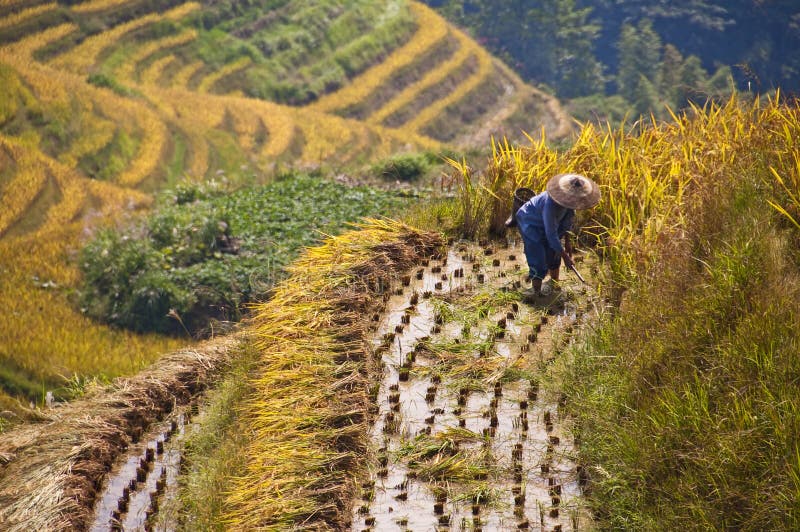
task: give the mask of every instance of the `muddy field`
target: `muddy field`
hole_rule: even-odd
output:
[[[572,278],[562,279],[560,289],[529,303],[522,301],[527,269],[522,249],[513,241],[506,247],[454,246],[445,259],[428,262],[403,279],[387,299],[384,313],[374,315],[373,345],[380,363],[381,382],[376,396],[377,416],[371,430],[370,478],[361,485],[361,495],[353,508],[353,530],[499,530],[522,529],[547,530],[590,530],[592,521],[581,500],[582,469],[574,460],[574,439],[569,430],[570,421],[562,415],[563,398],[549,378],[548,368],[571,337],[572,330],[586,317],[590,299],[589,291]]]

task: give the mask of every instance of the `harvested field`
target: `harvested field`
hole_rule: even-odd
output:
[[[520,291],[527,273],[521,247],[514,241],[506,249],[463,245],[451,249],[447,257],[414,270],[392,293],[383,315],[374,315],[374,349],[381,362],[376,418],[370,430],[370,473],[353,508],[353,530],[384,530],[483,529],[588,530],[592,521],[582,499],[583,469],[576,464],[569,417],[562,413],[563,399],[548,369],[586,316],[591,295],[570,278],[561,282],[565,289],[530,305],[521,301]]]
[[[83,530],[88,528],[92,519],[92,509],[108,473],[119,456],[140,441],[153,423],[192,401],[228,363],[240,339],[235,335],[218,339],[163,357],[158,364],[133,377],[116,380],[112,385],[94,390],[87,397],[48,411],[49,419],[36,424],[21,426],[4,434],[0,444],[0,529],[16,531],[41,530]]]
[[[366,229],[375,242],[363,245],[373,253],[368,262],[353,261],[349,274],[341,276],[342,256],[359,231],[311,252],[293,267],[293,276],[263,308],[255,322],[258,344],[269,353],[253,382],[260,391],[246,405],[259,432],[249,451],[248,477],[237,482],[231,500],[242,507],[258,503],[258,511],[236,512],[245,527],[281,528],[302,522],[315,529],[351,527],[358,530],[458,528],[471,530],[521,528],[547,530],[592,528],[582,497],[580,467],[576,464],[569,418],[563,411],[563,399],[549,369],[587,314],[592,293],[570,278],[562,282],[563,290],[529,305],[522,300],[525,261],[518,241],[482,246],[458,243],[442,254],[437,237],[380,224]],[[228,364],[240,338],[232,337],[166,357],[158,366],[51,412],[51,420],[7,433],[2,446],[4,488],[0,492],[1,520],[11,530],[26,530],[34,518],[40,529],[146,529],[154,525],[178,527],[175,514],[158,515],[159,507],[174,506],[183,469],[182,444],[188,421],[197,413],[198,395]],[[339,332],[330,338],[330,358],[318,353],[307,360],[303,348],[329,344],[321,335],[331,326]],[[287,401],[289,391],[308,381],[308,408],[294,395],[291,409],[274,407]],[[320,266],[320,254],[332,253],[331,272],[309,270],[311,261]],[[306,338],[304,314],[322,329]],[[401,242],[379,241],[379,231],[401,237]],[[291,447],[297,459],[271,461]],[[327,318],[318,313],[323,300],[333,314]],[[329,428],[306,423],[314,415]],[[318,460],[319,453],[332,453],[330,462]],[[299,482],[288,499],[289,482]],[[254,500],[248,497],[253,489],[262,494]],[[309,462],[296,453],[311,453]]]

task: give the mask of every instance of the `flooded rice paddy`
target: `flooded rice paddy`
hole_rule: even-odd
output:
[[[592,521],[581,499],[582,473],[574,458],[574,439],[562,414],[563,396],[546,383],[547,368],[571,337],[571,332],[587,311],[588,293],[573,279],[562,280],[563,290],[529,304],[520,301],[520,291],[526,289],[527,266],[521,248],[515,242],[501,248],[457,245],[442,259],[430,261],[402,279],[387,298],[385,312],[374,317],[373,347],[382,364],[382,380],[377,395],[378,412],[371,430],[370,478],[363,485],[353,511],[352,530],[590,530]]]
[[[548,370],[587,313],[590,298],[587,290],[571,277],[562,280],[563,289],[529,303],[522,301],[527,269],[522,248],[514,241],[502,246],[454,245],[445,256],[427,260],[403,277],[384,296],[384,306],[372,317],[371,346],[380,368],[375,397],[375,420],[370,429],[369,478],[364,481],[352,510],[352,530],[519,530],[560,531],[592,529],[591,517],[582,500],[582,470],[575,460],[574,439],[570,432],[570,420],[563,413],[564,397],[550,380]],[[176,529],[170,514],[159,516],[159,509],[175,503],[181,469],[183,440],[190,426],[191,407],[155,424],[147,434],[140,434],[110,472],[98,496],[91,531]]]
[[[149,432],[138,436],[109,474],[98,496],[93,522],[90,528],[91,532],[100,532],[112,530],[137,531],[153,530],[160,506],[177,497],[178,479],[181,472],[183,441],[190,427],[191,408],[181,412],[176,412],[168,419],[154,425]],[[160,519],[158,529],[174,530],[177,524]]]

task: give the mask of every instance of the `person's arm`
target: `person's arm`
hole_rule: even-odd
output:
[[[575,211],[572,209],[568,209],[562,220],[559,226],[559,235],[564,235],[571,231],[573,227],[575,216]]]
[[[574,262],[572,258],[573,249],[571,233],[567,232],[564,236],[564,249],[561,254],[566,266],[570,267],[574,265]]]
[[[563,253],[564,249],[561,243],[559,233],[559,225],[557,219],[557,210],[558,208],[553,200],[548,197],[544,204],[542,211],[543,223],[546,237],[550,248],[559,253]]]
[[[575,217],[575,212],[573,209],[569,209],[565,215],[559,227],[559,234],[564,235],[564,252],[562,252],[562,258],[567,266],[570,266],[575,263],[572,260],[573,247],[570,230],[572,229]]]

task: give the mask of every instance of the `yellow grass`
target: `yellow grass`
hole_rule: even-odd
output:
[[[197,38],[197,30],[191,29],[183,32],[177,35],[167,37],[146,43],[138,48],[120,67],[115,73],[118,78],[123,81],[135,81],[138,64],[158,52],[167,49],[180,46],[189,43]]]
[[[32,7],[6,16],[7,17],[0,18],[0,30],[2,30],[22,23],[27,20],[57,8],[58,4],[54,2]]]
[[[196,90],[201,93],[208,93],[218,81],[224,78],[248,67],[253,61],[248,57],[242,57],[242,58],[231,63],[227,64],[213,73],[206,76],[200,81]]]
[[[161,14],[152,14],[137,18],[114,27],[97,35],[88,38],[79,45],[51,61],[51,65],[59,69],[64,69],[79,74],[86,75],[97,62],[104,50],[129,33],[143,27],[162,20],[179,20],[194,11],[200,8],[200,4],[193,2],[188,2]]]
[[[144,85],[157,85],[165,70],[171,63],[177,60],[175,56],[170,54],[155,60],[142,71],[140,78],[140,82]]]
[[[409,4],[416,18],[418,30],[408,42],[390,54],[385,60],[369,69],[354,79],[347,85],[338,91],[325,95],[310,106],[314,110],[327,112],[344,108],[362,101],[371,93],[385,82],[394,72],[412,63],[428,50],[434,47],[447,38],[449,30],[448,25],[445,20],[424,4],[414,1]]]
[[[29,147],[7,137],[0,135],[0,146],[14,161],[16,165],[16,171],[11,180],[0,188],[0,196],[2,200],[3,207],[0,211],[0,237],[16,221],[22,216],[43,188],[47,179],[46,170],[40,166],[34,152]]]
[[[85,1],[71,7],[72,11],[82,14],[94,13],[95,12],[107,10],[111,8],[118,7],[130,2],[133,0],[91,0],[89,1]]]

